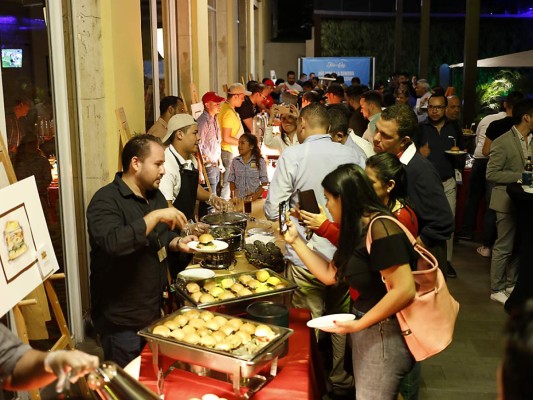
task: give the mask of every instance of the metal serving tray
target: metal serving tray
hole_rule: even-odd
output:
[[[264,268],[271,276],[276,277],[286,286],[283,288],[260,293],[255,293],[250,295],[238,297],[226,300],[218,300],[208,303],[200,303],[193,300],[186,289],[186,285],[191,282],[179,279],[175,285],[176,291],[183,301],[185,306],[189,306],[201,309],[206,309],[212,311],[234,315],[245,314],[247,306],[259,299],[267,301],[272,301],[280,303],[289,304],[292,292],[298,288],[296,284],[290,281],[268,268]],[[245,275],[255,276],[258,270],[218,276],[202,280],[195,281],[201,288],[205,283],[213,281],[220,284],[223,279],[232,278],[237,283],[240,276]]]
[[[251,378],[271,362],[272,364],[270,374],[276,376],[277,358],[284,349],[284,345],[293,331],[292,329],[266,324],[261,324],[269,326],[276,335],[270,342],[253,354],[238,355],[227,352],[178,341],[170,337],[166,338],[152,333],[155,326],[160,325],[191,309],[191,307],[185,307],[157,321],[137,333],[148,341],[152,350],[154,368],[157,377],[159,370],[159,355],[165,356],[189,364],[203,367],[231,375],[233,386],[235,393],[241,396],[241,378]],[[228,319],[234,318],[225,314],[213,312],[215,316],[219,315]],[[244,322],[248,322],[258,326],[259,322],[240,318]]]

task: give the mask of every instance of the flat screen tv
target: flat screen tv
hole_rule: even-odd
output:
[[[2,59],[2,68],[22,68],[22,49],[1,49]]]

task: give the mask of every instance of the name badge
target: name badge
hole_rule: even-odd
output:
[[[250,168],[255,169],[257,168],[257,166],[256,162],[251,162],[250,164]]]
[[[166,247],[164,246],[160,248],[157,253],[159,261],[160,262],[164,261],[167,257],[167,254]]]

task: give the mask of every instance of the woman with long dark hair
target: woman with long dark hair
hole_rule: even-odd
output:
[[[299,144],[297,136],[297,125],[298,111],[296,106],[292,105],[283,107],[283,104],[281,108],[280,124],[279,128],[280,130],[280,134],[274,134],[272,124],[266,128],[264,139],[264,144],[269,148],[280,151],[280,153],[286,148],[293,145]],[[276,113],[276,107],[272,107],[271,113]],[[271,121],[275,120],[272,115],[271,114]]]
[[[266,163],[261,153],[261,149],[258,145],[258,140],[256,136],[250,133],[245,133],[239,138],[238,145],[239,156],[235,157],[232,161],[228,181],[230,184],[230,189],[233,197],[243,198],[250,196],[254,200],[260,198],[263,192],[263,185],[268,184],[268,180]]]
[[[411,270],[416,266],[417,255],[401,228],[393,221],[386,219],[377,219],[372,225],[370,233],[373,241],[369,253],[366,248],[366,236],[369,225],[376,217],[392,215],[376,194],[369,179],[361,168],[351,163],[340,166],[325,177],[322,183],[327,201],[326,205],[334,221],[340,225],[339,247],[330,264],[308,248],[293,224],[289,223],[289,229],[284,237],[314,276],[326,285],[332,285],[343,281],[359,292],[359,297],[353,301],[352,312],[357,319],[345,322],[335,321],[334,327],[320,328],[326,331],[340,334],[351,333],[352,354],[357,400],[375,399],[379,400],[396,399],[401,379],[413,368],[414,360],[406,345],[395,315],[412,301],[415,295],[415,286]],[[381,279],[386,279],[391,288],[388,292]]]

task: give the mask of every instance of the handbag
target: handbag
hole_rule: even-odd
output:
[[[416,289],[416,295],[410,304],[396,314],[403,336],[409,349],[416,361],[422,361],[444,350],[452,341],[455,324],[459,309],[459,304],[451,295],[448,289],[442,272],[438,267],[438,263],[435,257],[426,249],[420,245],[409,231],[401,222],[390,216],[380,216],[375,218],[369,223],[366,241],[366,247],[369,254],[372,245],[371,226],[374,221],[380,218],[392,220],[403,230],[418,255],[417,268],[413,273]],[[383,277],[382,277],[388,292],[391,288]]]

